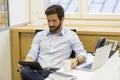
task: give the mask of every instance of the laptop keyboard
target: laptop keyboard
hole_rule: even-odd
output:
[[[88,69],[91,69],[92,68],[92,64],[94,63],[91,63],[87,65],[82,68]]]

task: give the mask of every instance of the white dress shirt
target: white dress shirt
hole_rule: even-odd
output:
[[[79,38],[78,38],[77,34],[69,29],[62,29],[62,31],[60,33],[56,34],[50,34],[49,30],[46,30],[38,32],[35,36],[32,43],[31,48],[27,56],[33,57],[32,58],[35,60],[38,57],[38,60],[38,61],[43,68],[49,67],[50,68],[58,68],[62,67],[62,64],[63,60],[68,59],[69,59],[70,56],[73,49],[75,51],[77,56],[82,55],[86,56],[86,52],[83,47],[82,43],[81,43]],[[39,58],[38,56],[38,52],[40,53],[39,56]]]

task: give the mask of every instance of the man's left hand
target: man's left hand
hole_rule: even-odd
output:
[[[78,64],[77,59],[78,58],[72,58],[71,61],[71,68],[74,69],[77,67],[77,62]]]

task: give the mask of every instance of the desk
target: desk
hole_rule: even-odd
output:
[[[104,64],[105,65],[100,68],[96,70],[91,72],[78,70],[73,70],[69,72],[66,72],[66,74],[68,74],[73,75],[77,77],[77,80],[120,80],[120,57],[118,57],[118,50],[111,58],[107,60],[108,61]],[[63,72],[62,68],[61,71],[62,72]],[[45,80],[49,80],[51,79],[47,79]]]
[[[23,26],[15,27],[10,30],[11,44],[11,55],[12,71],[12,80],[21,80],[20,75],[16,70],[17,66],[19,60],[24,60],[24,59],[30,48],[33,38],[35,34],[35,30],[38,29],[42,30],[47,29],[48,29],[48,26],[46,25],[42,25],[40,26]],[[77,33],[80,39],[84,46],[85,50],[87,50],[89,52],[93,52],[95,51],[95,47],[97,43],[99,37],[104,37],[108,39],[117,40],[120,42],[120,27],[117,27],[113,26],[115,27],[103,26],[105,27],[101,26],[85,26],[82,25],[78,26],[64,26],[65,28],[76,29],[77,31]],[[119,44],[120,46],[120,43]]]

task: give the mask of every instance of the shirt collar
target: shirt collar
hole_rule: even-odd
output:
[[[64,34],[64,29],[62,29],[60,33],[56,34],[59,36],[64,36],[65,32]],[[50,31],[48,30],[46,35],[48,35],[46,36],[50,35]]]

